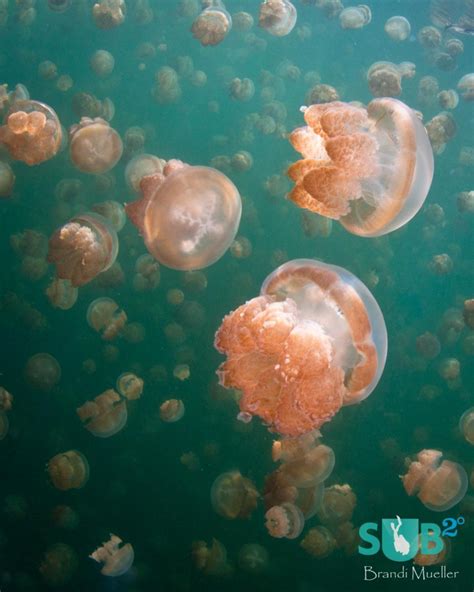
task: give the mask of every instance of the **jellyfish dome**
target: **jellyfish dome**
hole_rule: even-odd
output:
[[[274,506],[267,511],[265,515],[266,521],[265,525],[269,533],[272,537],[293,539],[298,537],[302,532],[305,522],[304,517],[300,509],[295,505],[291,503],[284,503],[279,506]]]
[[[295,129],[290,135],[290,141],[295,149],[304,157],[289,167],[288,175],[296,184],[288,197],[299,206],[339,221],[352,234],[369,237],[384,235],[405,225],[421,208],[431,186],[434,166],[433,153],[427,133],[416,113],[399,100],[390,97],[372,100],[366,108],[338,102],[310,106],[303,111],[307,126]]]
[[[286,36],[292,31],[296,23],[297,17],[297,12],[295,6],[288,0],[265,0],[260,4],[259,22],[259,26],[263,28],[272,35],[277,36]]]
[[[252,299],[225,317],[216,334],[215,345],[218,351],[227,355],[227,360],[219,367],[218,374],[222,386],[242,390],[239,417],[247,422],[256,414],[274,431],[282,435],[297,436],[318,428],[333,417],[341,407],[363,400],[373,391],[379,380],[385,364],[387,349],[387,335],[383,316],[376,301],[363,283],[346,270],[313,260],[302,259],[288,262],[276,269],[263,283],[260,296]]]
[[[110,540],[104,543],[89,556],[96,561],[103,564],[101,571],[103,575],[114,577],[120,576],[126,573],[132,566],[134,559],[134,551],[131,543],[123,544],[122,540],[116,535],[110,533]]]
[[[474,445],[474,407],[471,407],[464,412],[459,421],[459,428],[461,432],[465,439],[469,444]]]
[[[193,22],[191,29],[193,36],[204,46],[219,44],[226,36],[232,27],[232,19],[230,14],[228,13],[222,0],[202,0],[202,4],[204,9]]]
[[[98,396],[92,401],[88,401],[76,410],[77,413],[85,428],[96,437],[107,438],[117,433],[126,425],[128,417],[126,403],[126,399],[122,398],[119,394],[112,389],[109,389]]]
[[[162,174],[145,177],[140,184],[143,198],[126,205],[126,211],[129,218],[141,230],[147,250],[161,263],[173,269],[186,270],[193,270],[205,268],[219,259],[231,245],[236,235],[240,220],[242,207],[239,192],[233,183],[222,173],[212,168],[186,165],[178,161],[172,160],[167,163]]]

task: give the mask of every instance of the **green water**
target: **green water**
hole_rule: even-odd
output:
[[[473,146],[474,104],[462,100],[452,113],[458,131],[435,161],[434,181],[424,207],[408,225],[384,237],[369,240],[351,235],[335,221],[330,236],[305,237],[301,221],[302,211],[283,197],[291,186],[284,170],[298,158],[284,134],[244,133],[252,114],[265,112],[261,89],[269,85],[288,114],[282,126],[287,133],[304,122],[300,110],[313,83],[304,76],[317,71],[321,82],[337,88],[342,101],[371,101],[365,73],[373,61],[415,62],[416,78],[403,80],[402,101],[423,112],[425,123],[443,110],[436,101],[420,104],[417,85],[423,76],[436,76],[440,89],[453,89],[462,75],[473,71],[474,37],[460,34],[465,49],[453,71],[441,71],[415,38],[420,28],[430,24],[428,0],[371,0],[372,22],[361,30],[343,30],[314,6],[295,1],[299,21],[289,37],[275,38],[255,26],[248,32],[233,31],[216,47],[202,47],[189,33],[192,20],[178,15],[178,0],[149,0],[155,16],[149,24],[138,24],[134,16],[139,3],[129,0],[125,24],[106,31],[98,29],[90,16],[92,2],[73,0],[73,6],[61,15],[50,11],[45,0],[38,0],[36,20],[28,27],[18,21],[19,8],[10,0],[8,21],[0,28],[0,83],[25,84],[32,98],[52,106],[66,130],[79,120],[71,101],[78,91],[112,99],[116,112],[111,124],[122,136],[134,125],[146,131],[144,151],[164,159],[177,158],[191,164],[210,165],[213,158],[246,150],[253,156],[253,167],[245,172],[225,171],[243,196],[243,214],[238,234],[252,242],[252,253],[244,260],[227,254],[204,271],[208,287],[196,292],[185,286],[185,274],[162,267],[159,287],[140,294],[133,287],[135,260],[146,251],[143,241],[129,221],[119,235],[123,282],[105,287],[99,278],[80,288],[78,301],[71,310],[54,309],[44,294],[55,273],[52,265],[36,282],[24,275],[20,258],[10,246],[10,237],[31,228],[48,236],[75,214],[87,211],[95,203],[110,199],[123,203],[133,199],[123,177],[129,154],[111,171],[109,186],[73,168],[67,149],[38,167],[11,161],[16,178],[12,199],[0,199],[0,384],[14,395],[9,434],[0,443],[0,592],[46,590],[56,587],[39,573],[46,551],[58,542],[71,546],[78,566],[58,589],[70,591],[165,592],[244,590],[295,592],[347,592],[357,590],[425,590],[469,592],[474,586],[472,485],[468,491],[472,501],[442,513],[429,512],[416,497],[407,497],[400,480],[404,458],[426,448],[438,449],[472,474],[474,451],[458,431],[459,418],[474,402],[472,330],[462,327],[448,340],[440,327],[447,309],[462,311],[463,300],[474,297],[473,214],[457,211],[456,194],[473,189],[473,166],[459,161],[460,149]],[[347,268],[369,285],[384,314],[390,347],[384,374],[372,395],[359,405],[345,408],[322,429],[323,442],[334,449],[337,463],[326,485],[349,483],[358,499],[352,520],[355,526],[399,515],[440,524],[445,517],[464,515],[466,522],[452,540],[447,569],[460,572],[455,580],[364,581],[364,564],[385,572],[401,568],[378,554],[370,558],[337,550],[324,560],[311,557],[298,544],[309,529],[318,525],[318,517],[309,519],[299,540],[272,539],[265,530],[263,501],[248,520],[226,520],[215,513],[210,502],[210,486],[220,473],[237,468],[262,491],[265,477],[277,467],[271,458],[272,436],[257,417],[248,426],[236,421],[238,409],[230,394],[217,389],[216,367],[224,360],[213,347],[214,335],[224,315],[258,294],[262,281],[279,263],[304,256]],[[127,427],[109,439],[94,438],[80,423],[75,409],[113,386],[119,374],[133,371],[145,381],[142,398],[129,404]],[[106,343],[85,322],[89,303],[100,296],[112,297],[125,311],[129,320],[144,327],[144,338],[136,344],[122,337]],[[177,67],[179,56],[189,56],[195,69],[207,73],[207,85],[198,88],[180,75],[181,97],[176,103],[160,104],[151,97],[155,72],[163,66]],[[61,492],[51,485],[45,467],[54,454],[77,448],[90,462],[90,478],[84,488]],[[113,533],[134,546],[135,562],[128,574],[114,579],[100,575],[100,566],[87,556]],[[192,562],[192,542],[214,538],[225,546],[234,572],[226,578],[201,573]],[[26,360],[38,352],[49,352],[61,365],[61,381],[49,392],[40,392],[24,379]],[[244,543],[260,543],[269,553],[269,564],[262,574],[248,574],[238,566],[238,553]],[[383,25],[393,15],[403,15],[411,22],[412,38],[395,44],[384,34]],[[66,93],[38,75],[38,64],[46,59],[55,63],[60,75],[70,75],[74,85]],[[113,74],[100,80],[88,66],[91,54],[104,48],[116,58]],[[416,350],[416,337],[426,332],[440,333],[441,352],[434,360],[424,360]],[[168,398],[183,399],[187,412],[179,422],[166,424],[159,419],[159,405]],[[236,76],[253,80],[257,92],[247,103],[229,97],[228,82]],[[72,201],[59,202],[54,190],[61,179],[80,179],[80,192]],[[60,528],[51,515],[57,505],[69,505],[80,519],[74,528]],[[450,385],[439,375],[440,362],[455,357],[460,363],[460,378]],[[432,257],[446,252],[454,267],[448,275],[436,275],[429,267]],[[258,0],[228,0],[228,12],[249,11],[257,21]],[[173,322],[185,327],[182,343],[171,342],[165,329]],[[169,289],[183,289],[185,302],[176,308],[166,300]],[[432,224],[427,207],[437,203],[445,210],[442,223]],[[295,79],[285,78],[280,64],[287,59],[300,70]],[[282,188],[273,196],[264,185],[274,175],[281,175]],[[173,376],[174,367],[189,364],[190,377],[182,382]],[[156,48],[154,56],[137,56],[138,46],[146,41]],[[396,454],[383,453],[387,438],[395,442]],[[435,398],[421,396],[425,385],[434,386]],[[193,465],[182,463],[182,454],[193,452]],[[85,372],[84,360],[94,360],[95,372]],[[308,39],[300,39],[303,25],[312,33]],[[452,1],[453,14],[463,3]],[[217,113],[208,104],[218,102]]]

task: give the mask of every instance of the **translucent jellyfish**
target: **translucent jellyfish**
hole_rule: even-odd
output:
[[[450,256],[446,252],[441,254],[434,255],[431,259],[428,264],[428,268],[433,274],[441,276],[450,274],[453,270],[454,265],[453,261]]]
[[[462,466],[457,463],[442,459],[443,453],[437,450],[424,449],[417,454],[417,460],[410,462],[407,473],[401,477],[407,495],[416,495],[425,506],[430,510],[439,512],[449,510],[463,498],[467,491],[468,481],[466,472]]]
[[[433,150],[435,154],[441,154],[444,150],[447,142],[451,140],[457,133],[457,126],[455,121],[451,114],[447,112],[441,112],[430,120],[426,125],[426,130]]]
[[[56,64],[55,64],[49,60],[41,61],[38,67],[38,73],[41,78],[45,80],[52,80],[57,77],[58,72]]]
[[[457,88],[460,93],[463,100],[469,102],[474,101],[474,73],[470,73],[463,76],[459,81],[457,85]]]
[[[107,121],[98,117],[94,119],[86,117],[82,117],[79,123],[72,126],[69,131],[70,147],[70,158],[75,167],[81,171],[87,173],[103,173],[112,169],[117,163],[122,155],[123,149],[123,145],[120,136],[114,129],[110,127]]]
[[[324,525],[333,527],[335,525],[350,521],[356,505],[357,499],[350,485],[346,484],[342,485],[335,484],[325,489],[321,505],[317,513],[320,520]]]
[[[474,213],[474,191],[468,191],[464,192],[460,192],[457,197],[457,208],[459,212],[464,213]]]
[[[66,452],[58,454],[49,460],[47,467],[48,474],[51,481],[55,488],[64,491],[71,489],[78,489],[83,487],[87,482],[89,478],[89,466],[87,460],[83,454],[76,450],[71,450]]]
[[[259,21],[259,26],[263,28],[272,35],[277,36],[286,36],[292,31],[296,23],[297,17],[297,12],[295,6],[288,0],[265,0],[260,4]]]
[[[96,213],[102,216],[108,220],[115,230],[116,232],[120,232],[123,228],[126,222],[126,214],[123,205],[116,201],[112,200],[109,200],[97,203],[93,205],[91,209]]]
[[[223,473],[216,478],[211,487],[211,501],[214,511],[220,515],[228,519],[248,518],[256,508],[259,495],[255,485],[247,478],[243,477],[238,470],[234,470]]]
[[[115,65],[115,61],[113,56],[110,52],[101,49],[96,51],[92,56],[90,62],[91,67],[94,72],[98,77],[103,78],[109,76],[113,71]]]
[[[233,257],[237,259],[245,259],[249,257],[252,253],[252,245],[249,239],[242,236],[238,236],[231,245],[230,250]]]
[[[130,543],[123,544],[123,541],[116,535],[110,533],[110,537],[109,541],[103,543],[101,547],[97,548],[89,557],[99,563],[103,563],[101,573],[106,576],[116,577],[125,574],[132,566],[134,559],[134,550]]]
[[[119,394],[126,398],[128,400],[135,400],[140,398],[143,391],[144,382],[141,378],[130,372],[126,372],[121,374],[118,378],[116,384],[116,388]]]
[[[0,410],[0,441],[4,439],[7,435],[9,430],[9,421],[7,416],[5,412],[1,409]]]
[[[317,526],[309,530],[299,545],[309,554],[319,559],[325,558],[331,554],[337,546],[337,542],[331,531],[327,528],[323,526]]]
[[[35,388],[47,392],[51,390],[59,383],[61,376],[61,368],[58,362],[54,357],[47,353],[38,353],[28,359],[25,369],[25,376],[29,384]]]
[[[164,160],[150,154],[139,154],[127,163],[125,171],[125,179],[129,188],[135,193],[139,193],[141,180],[145,177],[156,174],[161,174],[166,163]]]
[[[152,291],[159,285],[161,276],[159,263],[149,254],[144,254],[138,258],[135,264],[135,270],[136,272],[133,279],[133,285],[136,292],[143,292]]]
[[[5,145],[13,159],[22,161],[31,166],[41,163],[54,157],[61,147],[62,133],[62,128],[56,113],[47,105],[36,101],[26,100],[18,100],[12,106],[5,117],[4,125],[0,127],[0,143]]]
[[[474,445],[474,407],[471,407],[464,412],[459,421],[459,428],[464,437],[466,441],[472,445]]]
[[[0,198],[10,197],[11,193],[12,193],[15,181],[15,176],[9,164],[0,160]]]
[[[129,218],[141,230],[147,250],[161,263],[174,269],[187,270],[195,270],[209,266],[222,256],[235,238],[240,220],[242,207],[239,192],[233,183],[223,174],[212,168],[185,165],[178,161],[169,161],[165,167],[163,173],[144,178],[141,183],[143,198],[126,205],[126,211]]]
[[[155,84],[152,90],[152,94],[154,98],[158,103],[165,104],[175,103],[180,99],[182,92],[179,82],[179,78],[177,72],[172,68],[168,66],[162,66],[155,74]]]
[[[472,329],[474,329],[474,299],[468,299],[464,301],[463,308],[463,317],[466,325]]]
[[[421,122],[413,111],[403,103],[395,99],[385,98],[372,100],[366,109],[339,102],[312,106],[303,111],[307,126],[298,128],[290,134],[290,141],[295,149],[305,157],[289,167],[288,175],[297,184],[288,196],[297,205],[333,219],[338,219],[347,230],[361,236],[379,236],[397,229],[407,223],[421,208],[431,185],[433,174],[433,155],[427,134]]]
[[[442,37],[442,33],[435,27],[431,26],[425,26],[419,30],[417,37],[419,42],[424,48],[431,49],[441,46]]]
[[[459,102],[459,96],[457,92],[452,89],[447,90],[440,91],[437,96],[439,105],[444,109],[454,110],[458,106]]]
[[[223,544],[216,539],[212,538],[212,546],[208,546],[205,541],[194,541],[192,544],[192,555],[194,563],[197,569],[208,575],[225,576],[232,574],[232,567],[227,558],[227,552]]]
[[[396,97],[400,95],[402,91],[402,77],[412,77],[410,71],[393,63],[384,61],[378,61],[371,65],[367,74],[367,79],[370,92],[375,97]]]
[[[56,274],[61,279],[68,279],[75,288],[88,283],[99,274],[109,269],[115,261],[118,253],[118,241],[116,232],[106,218],[94,213],[87,213],[75,217],[54,232],[49,241],[48,261],[56,266]]]
[[[125,21],[126,6],[124,0],[100,0],[92,7],[92,15],[96,26],[100,29],[111,29],[120,25]]]
[[[48,7],[51,11],[60,13],[64,12],[70,8],[72,0],[48,0]]]
[[[243,545],[239,551],[238,558],[238,566],[244,571],[250,574],[259,574],[263,572],[267,569],[269,561],[269,555],[267,550],[262,545],[255,543],[249,543],[244,545]]]
[[[128,417],[126,403],[126,399],[122,398],[119,394],[112,389],[109,389],[98,396],[92,401],[88,401],[76,410],[77,413],[85,428],[95,436],[102,438],[107,438],[116,434],[126,425]]]
[[[424,358],[429,359],[433,359],[438,356],[441,350],[441,345],[438,338],[433,333],[426,332],[416,338],[416,349]]]
[[[57,587],[61,587],[70,581],[78,568],[79,562],[77,555],[73,548],[66,544],[62,543],[57,543],[48,547],[44,554],[44,558],[39,567],[39,571],[46,582],[49,586]]]
[[[78,296],[78,289],[71,284],[69,280],[63,280],[55,277],[46,289],[46,294],[50,303],[54,308],[58,308],[64,310],[68,310],[73,307],[77,300]]]
[[[79,514],[68,505],[61,504],[56,506],[55,506],[51,512],[51,516],[52,522],[55,527],[72,530],[78,527],[79,521]]]
[[[202,0],[202,5],[204,9],[193,22],[191,29],[193,36],[204,46],[219,44],[226,36],[232,27],[232,20],[231,16],[227,11],[222,0]]]
[[[335,101],[339,101],[339,94],[335,88],[329,85],[325,84],[316,84],[309,92],[306,97],[306,101],[311,104],[320,104],[327,103]]]
[[[247,12],[241,11],[232,15],[233,25],[234,29],[241,32],[247,31],[251,29],[254,24],[254,20],[252,15]]]
[[[87,322],[90,327],[101,334],[102,338],[107,341],[115,339],[123,329],[127,320],[127,316],[125,312],[119,308],[118,304],[113,300],[107,297],[102,297],[92,301],[88,308],[87,315]]]
[[[13,399],[13,395],[7,391],[4,387],[0,386],[0,410],[5,411],[9,411],[12,409]]]
[[[225,317],[215,337],[215,347],[229,357],[218,370],[219,382],[227,388],[237,388],[243,392],[240,401],[241,416],[248,419],[257,414],[273,430],[283,435],[295,436],[318,428],[333,417],[341,406],[358,402],[370,395],[380,379],[386,359],[387,338],[384,320],[376,301],[362,282],[344,269],[314,261],[301,259],[287,262],[269,275],[262,285],[260,296],[249,301]]]
[[[446,52],[453,57],[460,55],[464,52],[464,44],[460,39],[456,38],[451,38],[446,40],[445,44]]]
[[[253,158],[251,154],[247,151],[241,150],[234,154],[231,159],[231,166],[233,170],[239,172],[243,172],[247,171],[251,169],[253,165]]]
[[[255,91],[255,87],[253,81],[248,78],[241,79],[239,78],[235,78],[230,81],[229,87],[229,93],[232,98],[239,101],[245,102],[250,100],[254,95]]]
[[[265,515],[266,520],[265,525],[269,533],[272,537],[293,539],[298,537],[301,533],[303,529],[305,520],[301,511],[296,505],[289,503],[285,503],[279,506],[274,506],[267,511]]]
[[[306,210],[301,212],[301,226],[306,237],[311,238],[318,236],[326,238],[331,235],[333,223],[331,219],[327,218],[315,213]]]
[[[161,420],[167,423],[173,423],[180,420],[184,415],[185,411],[185,407],[183,401],[179,399],[168,399],[161,404],[159,413]]]
[[[368,5],[359,5],[357,6],[344,8],[339,14],[339,20],[341,28],[346,29],[357,29],[362,28],[370,23],[372,18],[372,14]]]
[[[384,29],[386,34],[394,41],[400,42],[404,41],[410,37],[411,30],[411,26],[409,21],[405,17],[399,16],[393,16],[388,19],[385,24]]]
[[[413,559],[413,564],[422,566],[435,565],[447,562],[450,549],[450,544],[449,539],[442,537],[441,538],[443,542],[442,548],[439,552],[431,554],[422,553],[421,547],[422,547],[421,537],[419,537],[418,544],[419,549],[416,555]],[[428,540],[427,545],[428,549],[433,549],[437,544],[432,540]],[[434,534],[433,530],[429,529],[428,533],[430,537]]]

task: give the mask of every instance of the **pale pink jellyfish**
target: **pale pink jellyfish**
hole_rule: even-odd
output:
[[[241,200],[237,188],[225,175],[212,168],[186,165],[178,161],[169,161],[165,167],[163,173],[144,178],[141,183],[142,198],[125,206],[129,218],[141,230],[147,250],[161,263],[174,269],[187,270],[195,270],[209,266],[220,258],[232,243],[237,231],[241,214]]]
[[[459,428],[465,439],[469,444],[474,445],[474,407],[471,407],[464,412],[459,421]]]
[[[101,573],[106,576],[116,577],[125,574],[132,566],[134,559],[134,551],[131,543],[123,544],[122,539],[111,533],[109,541],[103,543],[101,547],[97,548],[89,557],[93,559],[97,562],[103,564]]]
[[[89,478],[89,465],[85,456],[77,450],[71,450],[66,452],[60,453],[49,460],[47,467],[48,474],[54,487],[62,491],[81,488],[86,484]]]
[[[99,274],[109,269],[115,261],[118,251],[118,241],[116,232],[106,218],[94,213],[87,213],[75,217],[54,232],[49,241],[48,261],[56,265],[56,274],[61,279],[69,279],[73,287],[79,287],[89,282]]]
[[[305,522],[304,517],[300,509],[295,505],[291,503],[284,503],[279,506],[274,506],[267,511],[265,515],[266,520],[265,525],[269,533],[272,537],[293,539],[298,537],[302,532]]]
[[[244,571],[250,574],[259,574],[263,572],[267,569],[269,561],[269,553],[262,545],[255,543],[249,543],[242,546],[239,552],[238,559],[239,567]]]
[[[126,404],[126,399],[122,397],[112,389],[109,389],[98,396],[92,401],[88,401],[80,407],[76,409],[77,413],[85,428],[95,436],[102,438],[107,438],[116,434],[126,425],[128,416]]]
[[[354,234],[365,236],[379,236],[397,229],[407,223],[420,209],[428,193],[433,175],[433,154],[426,130],[414,112],[403,103],[395,99],[385,98],[372,100],[366,109],[339,102],[311,106],[303,111],[307,126],[298,128],[290,134],[290,141],[295,149],[304,156],[290,167],[287,174],[296,184],[288,197],[299,206],[340,221],[345,228]]]
[[[144,382],[141,378],[130,372],[126,372],[121,374],[118,378],[116,382],[116,388],[120,395],[124,397],[128,400],[135,400],[140,398],[143,391]]]
[[[385,24],[384,29],[386,34],[394,41],[399,42],[404,41],[410,37],[411,30],[411,26],[409,21],[405,17],[401,16],[393,16],[388,19]]]
[[[202,0],[203,11],[197,17],[194,21],[191,28],[194,37],[204,46],[219,44],[226,36],[232,27],[232,20],[231,16],[227,11],[222,0]]]
[[[135,193],[139,193],[141,180],[145,177],[159,173],[162,173],[166,162],[156,156],[149,154],[139,154],[129,161],[125,169],[125,179],[129,188]]]
[[[81,171],[87,173],[103,173],[113,168],[117,163],[122,155],[123,149],[122,141],[119,135],[114,129],[110,127],[107,121],[98,117],[94,119],[87,117],[82,117],[79,123],[72,126],[69,131],[70,147],[70,157],[73,165]]]
[[[100,334],[104,340],[109,341],[115,339],[123,330],[127,320],[127,316],[125,312],[119,308],[118,304],[113,300],[107,297],[102,297],[92,301],[88,308],[87,315],[87,321],[88,325]]]
[[[50,391],[59,383],[61,376],[61,368],[58,362],[54,357],[47,353],[38,353],[28,359],[25,369],[25,376],[30,385],[41,390],[46,392]]]
[[[263,28],[272,35],[277,36],[286,36],[292,31],[296,23],[297,17],[297,12],[295,6],[288,0],[265,0],[260,4],[259,21],[259,26]]]
[[[54,278],[47,288],[45,292],[50,303],[54,308],[58,308],[64,310],[68,310],[73,307],[77,300],[78,296],[78,289],[72,285],[69,280],[65,279]]]
[[[424,449],[417,454],[417,460],[410,462],[407,473],[401,477],[404,487],[408,495],[416,495],[427,508],[433,511],[445,511],[450,509],[458,503],[464,496],[467,490],[468,480],[466,472],[462,466],[457,463],[442,459],[443,453],[437,450]]]
[[[179,421],[184,415],[185,411],[185,407],[183,401],[178,399],[168,399],[161,404],[159,414],[161,420],[167,423],[173,423]]]
[[[361,281],[344,269],[311,260],[302,259],[285,263],[268,276],[262,286],[260,296],[249,301],[225,317],[216,335],[214,346],[228,358],[218,370],[221,384],[228,388],[236,388],[242,391],[239,418],[248,422],[253,415],[258,415],[272,430],[284,435],[296,436],[318,428],[333,417],[342,406],[358,402],[368,397],[379,381],[385,363],[387,347],[386,329],[382,314],[374,298]]]

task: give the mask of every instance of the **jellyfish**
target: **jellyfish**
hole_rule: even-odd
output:
[[[259,26],[263,28],[272,35],[277,36],[286,36],[292,31],[296,23],[297,17],[297,12],[295,6],[288,0],[265,0],[260,4],[259,21]]]
[[[112,436],[119,432],[126,424],[128,417],[126,403],[126,399],[122,398],[114,389],[109,389],[99,395],[92,401],[88,401],[80,407],[76,409],[77,413],[85,428],[95,436],[102,438],[107,438]]]
[[[49,301],[52,306],[63,310],[68,310],[72,308],[76,302],[78,297],[78,289],[72,285],[69,280],[65,279],[54,278],[46,289],[46,294]]]
[[[123,228],[126,222],[126,216],[124,207],[119,202],[112,200],[109,200],[97,203],[92,206],[92,211],[100,215],[108,220],[116,232],[120,232]]]
[[[236,31],[243,32],[247,32],[252,28],[254,24],[254,20],[252,15],[247,12],[240,11],[232,15],[233,26]]]
[[[135,270],[136,272],[133,279],[133,286],[136,292],[143,292],[152,291],[159,285],[161,276],[159,263],[149,254],[144,254],[138,258],[135,264]]]
[[[474,73],[468,73],[461,78],[457,84],[457,88],[460,93],[463,100],[469,102],[474,101]]]
[[[72,0],[48,0],[48,8],[53,12],[61,13],[64,12],[70,8]]]
[[[62,128],[56,113],[47,105],[36,101],[26,100],[17,100],[11,107],[5,116],[4,125],[0,127],[0,143],[5,145],[13,159],[22,161],[31,166],[48,160],[55,156],[61,146],[62,136]]]
[[[410,37],[411,30],[411,26],[409,21],[405,17],[399,16],[393,16],[388,19],[385,24],[384,29],[386,34],[394,41],[399,42],[404,41]]]
[[[439,552],[427,554],[422,552],[421,548],[422,546],[421,537],[418,537],[418,541],[417,541],[419,550],[413,559],[413,564],[424,566],[435,565],[447,562],[450,550],[450,544],[449,539],[442,537],[442,547]],[[428,538],[427,547],[429,549],[433,549],[436,545],[435,541]],[[428,537],[432,537],[434,533],[433,529],[428,529]]]
[[[319,559],[325,558],[331,554],[337,546],[337,542],[334,536],[330,530],[324,526],[317,526],[310,529],[301,542],[300,545],[307,553]]]
[[[434,153],[438,155],[444,151],[447,142],[451,140],[457,133],[457,126],[455,121],[451,114],[447,112],[441,112],[430,120],[426,125],[426,130]]]
[[[106,172],[112,169],[117,163],[122,155],[123,149],[123,145],[120,136],[114,129],[110,127],[107,121],[99,117],[93,119],[88,117],[82,117],[79,123],[72,126],[69,131],[70,147],[70,157],[72,162],[76,168],[83,172],[96,174]]]
[[[439,92],[437,96],[439,105],[444,109],[454,110],[458,106],[459,102],[459,96],[457,92],[453,89],[445,90]]]
[[[442,459],[443,454],[440,450],[425,449],[416,454],[417,460],[410,462],[407,473],[401,477],[407,495],[416,495],[428,510],[441,512],[451,509],[463,498],[467,491],[468,481],[466,472],[462,466],[457,463]]]
[[[98,77],[103,78],[108,76],[114,71],[115,61],[113,56],[110,52],[101,49],[94,52],[91,58],[90,63],[91,67],[94,72]]]
[[[438,356],[441,350],[441,345],[438,338],[433,333],[426,332],[416,338],[416,348],[418,352],[422,356],[427,359],[431,360]]]
[[[173,423],[180,420],[184,415],[185,411],[185,407],[183,401],[179,399],[168,399],[161,404],[159,413],[161,420],[167,423]]]
[[[460,192],[457,197],[457,208],[459,212],[464,213],[474,213],[474,191],[468,191],[464,192]]]
[[[152,95],[158,103],[165,104],[176,103],[180,98],[182,93],[177,72],[172,68],[168,66],[163,66],[155,73],[155,84],[152,90]]]
[[[55,506],[51,512],[52,521],[55,527],[71,530],[75,529],[79,523],[79,516],[76,511],[67,505],[61,504],[56,506]]]
[[[4,439],[7,435],[9,430],[9,421],[8,417],[2,408],[1,410],[0,408],[0,441]]]
[[[265,525],[269,533],[272,537],[293,539],[298,537],[301,533],[303,529],[305,520],[301,510],[295,505],[291,503],[284,503],[281,505],[272,507],[266,512],[265,516],[266,520]]]
[[[298,128],[290,134],[290,141],[295,149],[303,155],[303,159],[290,166],[287,174],[296,184],[289,196],[297,205],[333,219],[338,219],[348,231],[361,236],[379,236],[391,232],[407,223],[422,206],[430,187],[433,175],[433,156],[427,133],[415,113],[403,103],[395,99],[385,98],[371,101],[366,109],[339,102],[312,106],[303,111],[307,126]]]
[[[339,20],[341,28],[346,29],[357,29],[362,28],[370,23],[372,18],[372,14],[368,5],[359,5],[357,6],[344,8],[339,14]]]
[[[179,161],[168,161],[162,173],[143,178],[141,184],[142,198],[125,206],[129,218],[141,230],[147,250],[161,263],[174,269],[187,270],[201,269],[212,264],[222,256],[234,240],[240,220],[242,207],[239,192],[232,182],[223,174],[213,168],[185,165]]]
[[[65,92],[69,91],[72,87],[74,83],[74,82],[70,75],[65,74],[60,76],[59,76],[56,82],[56,87],[59,91],[64,92]]]
[[[78,568],[79,562],[77,554],[73,548],[66,544],[62,543],[57,543],[48,547],[44,554],[44,558],[39,567],[39,571],[46,582],[49,586],[62,587],[70,581]]]
[[[58,71],[56,64],[49,60],[43,60],[38,66],[38,72],[39,76],[45,80],[52,80],[57,77]]]
[[[3,387],[1,385],[0,388],[0,410],[6,412],[10,411],[12,409],[13,401],[13,395]]]
[[[125,171],[125,178],[127,185],[133,192],[138,194],[140,191],[140,185],[141,181],[144,177],[163,173],[163,169],[166,163],[164,160],[150,154],[139,154],[127,163]]]
[[[247,171],[251,169],[253,165],[253,157],[248,151],[242,150],[237,152],[232,156],[231,161],[231,166],[234,171],[243,172]]]
[[[92,7],[92,14],[94,22],[99,29],[111,29],[120,25],[125,21],[126,6],[124,0],[100,0]]]
[[[134,374],[130,372],[126,372],[121,374],[117,379],[116,386],[117,392],[128,400],[135,400],[140,398],[143,391],[144,381],[140,378]]]
[[[474,299],[466,299],[463,304],[463,317],[466,325],[472,329],[474,329]]]
[[[474,445],[474,407],[471,407],[464,412],[461,417],[459,421],[459,428],[465,439],[469,444]]]
[[[78,287],[88,283],[99,274],[109,269],[115,261],[118,253],[118,241],[116,232],[106,218],[94,213],[86,213],[75,217],[54,232],[49,240],[48,261],[56,266],[56,273],[59,278],[70,280],[73,287]]]
[[[194,37],[204,46],[219,44],[226,36],[232,27],[232,19],[230,15],[227,11],[222,0],[202,0],[203,11],[197,16],[192,25],[191,30]]]
[[[447,275],[453,271],[454,265],[453,261],[450,256],[446,253],[441,253],[433,256],[428,264],[428,269],[433,273],[440,276]]]
[[[374,97],[396,97],[400,95],[402,91],[402,71],[399,66],[393,63],[384,61],[378,61],[371,65],[368,71],[367,76],[368,85],[371,93]]]
[[[233,257],[237,259],[245,259],[249,257],[252,253],[252,244],[248,238],[242,236],[238,236],[234,241],[230,247],[230,251]]]
[[[231,564],[227,561],[227,552],[223,544],[216,539],[212,538],[212,544],[209,548],[205,541],[194,541],[192,544],[192,555],[194,563],[197,569],[208,575],[223,576],[228,576],[233,572]]]
[[[130,543],[123,544],[123,541],[116,535],[110,533],[110,537],[109,541],[102,543],[102,546],[96,549],[89,557],[97,562],[102,564],[101,573],[106,576],[115,577],[125,574],[132,566],[134,559],[134,550]]]
[[[256,508],[259,495],[254,484],[247,478],[243,477],[238,469],[220,474],[214,481],[211,488],[211,501],[214,511],[220,515],[228,519],[248,518]]]
[[[235,78],[230,81],[229,87],[229,93],[232,98],[238,101],[246,102],[250,100],[254,95],[255,91],[255,87],[253,81],[248,78],[241,79],[239,78]]]
[[[225,317],[216,335],[214,346],[228,357],[217,372],[223,387],[241,389],[240,417],[248,422],[253,415],[258,415],[272,430],[284,435],[296,436],[318,428],[333,417],[342,406],[358,402],[370,395],[380,379],[386,359],[387,339],[384,320],[376,301],[362,282],[344,269],[314,261],[301,259],[285,263],[266,278],[261,289],[261,296],[254,298]]]
[[[28,359],[25,369],[25,375],[28,382],[31,386],[40,390],[47,392],[51,391],[59,382],[61,377],[61,368],[57,360],[51,355],[47,353],[38,353]]]
[[[350,485],[346,484],[342,485],[335,484],[325,489],[321,505],[317,513],[320,520],[323,525],[330,527],[350,521],[356,505],[357,499]]]
[[[426,26],[421,28],[417,36],[419,42],[424,48],[428,49],[432,49],[440,46],[442,39],[442,34],[436,27],[430,26]]]
[[[50,459],[47,465],[47,469],[49,477],[55,488],[64,491],[71,489],[78,489],[83,487],[87,482],[89,478],[89,465],[85,456],[77,450],[71,450],[66,452],[60,453]]]
[[[247,543],[240,548],[238,556],[238,566],[244,571],[250,574],[259,574],[263,572],[267,569],[269,561],[269,553],[262,545],[255,543]]]
[[[15,182],[15,176],[9,164],[0,160],[0,198],[7,198],[11,196]]]

